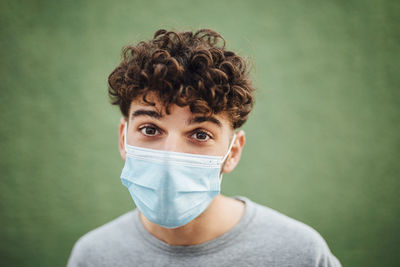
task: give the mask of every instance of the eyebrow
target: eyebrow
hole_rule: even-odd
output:
[[[222,127],[222,123],[217,119],[214,117],[202,116],[198,116],[191,119],[190,119],[188,124],[192,124],[206,122],[211,122],[215,124],[219,127]]]
[[[132,118],[140,116],[147,116],[152,117],[158,119],[162,118],[162,115],[156,111],[150,110],[139,109],[139,110],[134,111],[132,114]]]
[[[219,127],[222,127],[222,123],[217,119],[215,117],[205,116],[197,116],[195,117],[190,119],[188,122],[189,125],[199,123],[206,122],[210,122],[215,124]],[[151,110],[140,109],[135,111],[132,114],[132,119],[136,117],[143,116],[148,116],[156,119],[160,119],[163,117],[159,112]]]

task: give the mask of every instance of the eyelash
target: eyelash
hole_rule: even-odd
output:
[[[209,139],[213,139],[213,138],[212,134],[205,130],[200,128],[197,128],[191,132],[189,136],[191,137],[199,133],[204,133],[207,135],[207,139],[203,140],[201,140],[194,138],[195,141],[193,142],[197,142],[202,143],[208,141]],[[149,137],[154,137],[158,134],[150,135],[146,135],[148,134],[143,133],[143,129],[144,130],[148,128],[154,128],[156,132],[161,133],[162,133],[162,130],[158,127],[154,125],[144,125],[138,128],[138,129],[144,136]]]
[[[143,130],[144,130],[148,128],[154,128],[155,130],[156,131],[160,133],[161,133],[161,128],[160,130],[157,126],[153,125],[145,125],[138,128],[138,129],[141,133],[147,137],[152,137],[156,136],[156,134],[154,135],[148,135],[144,133],[143,134]]]
[[[191,137],[199,133],[204,133],[206,134],[208,138],[204,140],[201,140],[194,138],[195,142],[199,142],[202,143],[202,142],[206,142],[210,139],[214,139],[213,138],[212,134],[205,130],[203,129],[200,128],[193,130],[190,135]]]

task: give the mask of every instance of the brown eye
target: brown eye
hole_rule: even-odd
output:
[[[200,131],[195,133],[191,136],[194,138],[198,141],[206,141],[210,138],[209,134],[203,131]]]
[[[154,136],[160,133],[159,132],[156,127],[146,126],[142,128],[140,130],[142,133],[143,134],[147,136]]]

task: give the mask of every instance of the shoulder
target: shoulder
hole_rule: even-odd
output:
[[[267,246],[271,250],[279,250],[281,260],[288,260],[298,263],[302,262],[306,266],[341,266],[339,262],[331,252],[326,242],[320,234],[313,228],[299,221],[289,217],[277,211],[265,206],[258,204],[246,199],[249,206],[253,206],[255,216],[252,222],[252,230],[254,237],[258,238],[263,246]],[[288,254],[288,259],[284,257]],[[304,266],[299,264],[297,266]]]
[[[87,233],[78,239],[78,240],[74,245],[68,262],[68,266],[80,266],[81,264],[94,263],[110,252],[110,248],[116,248],[124,245],[123,241],[125,236],[129,235],[133,228],[132,225],[133,224],[135,211],[130,211],[107,223]]]

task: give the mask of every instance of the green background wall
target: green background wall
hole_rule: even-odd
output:
[[[117,149],[117,127],[120,116],[117,108],[108,104],[106,78],[118,63],[122,45],[150,38],[157,29],[195,30],[201,28],[214,28],[226,38],[228,47],[251,59],[253,66],[253,77],[257,90],[257,102],[253,113],[243,129],[247,132],[247,143],[241,163],[234,173],[224,177],[223,192],[228,195],[244,195],[312,226],[325,238],[332,251],[345,266],[394,266],[399,263],[400,235],[399,185],[400,159],[399,20],[400,6],[398,1],[320,1],[219,1],[213,0],[193,1],[163,0],[133,1],[30,1],[2,0],[0,6],[0,122],[0,266],[64,266],[74,243],[81,235],[133,208],[129,194],[121,184],[119,177],[123,164]]]

